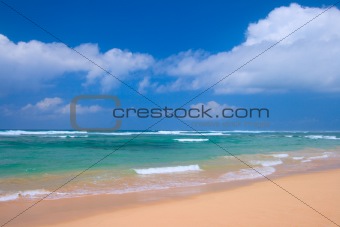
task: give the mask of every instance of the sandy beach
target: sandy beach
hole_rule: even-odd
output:
[[[340,226],[340,63],[340,1],[273,1],[264,3],[256,1],[64,1],[18,1],[0,0],[0,227],[187,227],[252,226],[259,227],[286,226],[299,227]]]
[[[139,193],[131,193],[128,197],[120,196],[92,196],[80,198],[43,201],[7,225],[8,226],[58,226],[62,227],[71,226],[336,226],[340,224],[340,169],[288,176],[276,179],[275,182],[313,208],[312,209],[267,180],[260,181],[254,183],[225,190],[213,191],[193,196],[177,198],[168,198],[155,202],[133,203]],[[1,223],[33,202],[23,202],[15,201],[0,204]]]

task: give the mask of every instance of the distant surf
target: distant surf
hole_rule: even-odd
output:
[[[182,139],[174,139],[175,141],[182,142],[204,142],[210,140],[208,139],[198,139],[188,138],[184,138]]]
[[[336,136],[320,135],[308,135],[304,137],[307,137],[305,138],[314,139],[324,139],[335,140],[340,139],[340,138],[337,138]]]

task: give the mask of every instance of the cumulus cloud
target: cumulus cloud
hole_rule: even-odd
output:
[[[208,112],[212,114],[212,116],[220,115],[224,109],[228,108],[230,109],[234,109],[237,107],[226,105],[228,104],[221,104],[215,101],[208,101],[210,102],[203,103],[199,103],[191,105],[190,107],[193,108],[201,109],[202,106],[204,106],[204,109],[210,109],[212,110]]]
[[[54,98],[45,98],[35,104],[28,104],[21,108],[22,113],[23,112],[28,112],[36,114],[52,114],[50,115],[59,114],[69,114],[70,109],[70,105],[69,104],[65,104],[63,100],[61,98],[57,97],[52,97]],[[96,113],[104,110],[101,106],[97,105],[84,106],[79,104],[76,106],[77,114],[79,114]]]
[[[45,111],[53,109],[58,106],[63,102],[61,98],[57,97],[53,97],[55,98],[46,98],[38,102],[34,105],[31,104],[27,104],[24,108],[23,106],[22,110],[26,110],[30,109],[35,108],[42,111]]]
[[[46,86],[51,86],[54,79],[59,78],[68,73],[77,73],[82,72],[86,75],[86,79],[83,85],[91,85],[99,83],[103,91],[108,91],[120,82],[106,74],[103,70],[61,43],[45,43],[34,40],[27,42],[22,42],[14,43],[5,36],[0,34],[0,79],[2,82],[0,85],[0,95],[2,95],[16,91],[36,89]],[[74,48],[79,52],[98,65],[122,80],[130,73],[149,68],[154,62],[153,57],[147,54],[135,53],[118,49],[112,49],[105,52],[101,52],[96,44],[83,44]]]
[[[213,88],[216,93],[251,93],[301,91],[340,92],[340,65],[336,59],[340,59],[340,11],[336,8],[332,8],[273,48],[232,75],[219,83]],[[246,34],[246,41],[240,45],[235,47],[230,51],[221,52],[216,54],[210,54],[204,51],[187,51],[171,56],[159,63],[156,68],[157,72],[169,75],[176,79],[174,83],[161,87],[163,91],[189,90],[206,88],[229,74],[249,60],[324,10],[320,8],[303,7],[297,4],[292,4],[287,7],[280,7],[273,10],[267,17],[249,25]]]
[[[190,50],[156,61],[150,54],[134,53],[124,50],[112,49],[102,53],[96,44],[82,44],[74,48],[104,69],[128,83],[136,72],[151,73],[148,77],[138,80],[137,89],[143,93],[150,91],[161,92],[204,89],[212,85],[235,70],[273,44],[323,11],[323,8],[303,7],[297,4],[277,8],[271,11],[267,17],[249,25],[246,31],[245,42],[228,51],[211,54],[203,50]],[[332,8],[267,52],[212,88],[217,93],[244,93],[284,92],[295,91],[340,92],[340,65],[338,61],[340,57],[340,11],[336,8]],[[104,91],[108,91],[119,84],[117,80],[107,75],[104,71],[61,43],[45,43],[33,40],[28,42],[22,42],[14,43],[5,36],[0,34],[0,95],[31,89],[36,89],[56,83],[57,79],[67,75],[83,73],[85,77],[83,86],[99,86]]]
[[[138,87],[138,92],[140,93],[144,93],[146,92],[146,88],[150,88],[151,87],[150,78],[151,77],[145,77],[139,82]]]

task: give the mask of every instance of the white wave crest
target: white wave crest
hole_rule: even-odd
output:
[[[169,135],[175,135],[192,136],[203,136],[201,135],[208,136],[220,136],[229,135],[231,134],[226,134],[222,132],[210,131],[199,132],[193,131],[160,131],[156,132],[147,132],[144,134],[152,134]]]
[[[340,139],[340,138],[338,138],[335,136],[331,136],[317,135],[309,135],[305,136],[305,138],[314,139],[324,139],[335,140]]]
[[[156,133],[160,134],[169,135],[177,135],[182,133],[185,131],[159,131]]]
[[[182,142],[204,142],[210,140],[208,139],[198,139],[188,138],[184,138],[182,139],[174,139],[175,141]]]
[[[298,157],[292,157],[293,160],[301,160],[305,158],[302,156],[301,157],[297,156]]]
[[[29,135],[54,135],[75,134],[85,134],[88,132],[80,131],[33,131],[15,130],[8,130],[6,131],[1,131],[0,134],[2,136],[12,136]]]
[[[140,169],[133,169],[136,173],[142,175],[161,174],[179,173],[183,172],[194,171],[201,171],[200,166],[196,164],[194,165],[183,166],[165,167],[152,168]]]
[[[273,154],[270,156],[274,157],[279,158],[284,158],[289,157],[289,155],[284,153],[282,154]]]

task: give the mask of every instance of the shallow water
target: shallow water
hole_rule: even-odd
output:
[[[48,198],[52,199],[81,196],[91,194],[115,194],[203,185],[222,182],[231,182],[262,178],[266,176],[275,176],[292,172],[298,172],[338,165],[340,156],[340,132],[288,132],[206,131],[198,133],[186,131],[152,131],[141,134],[137,131],[124,131],[109,133],[92,133],[72,131],[31,131],[9,130],[0,132],[0,201],[41,198],[71,179],[82,171],[87,170]]]

